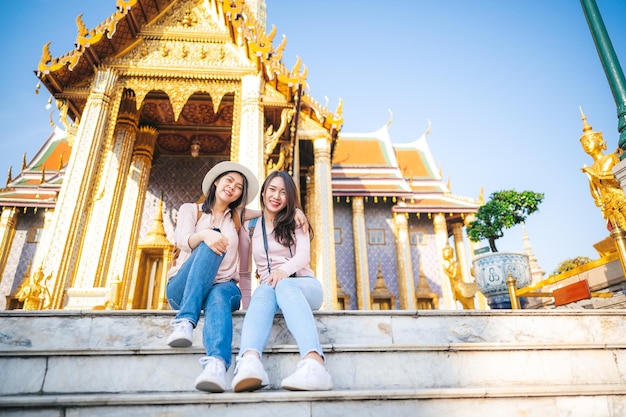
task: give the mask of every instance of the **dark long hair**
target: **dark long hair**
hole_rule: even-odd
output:
[[[243,201],[247,201],[248,183],[246,176],[241,173],[237,171],[228,171],[219,175],[211,184],[207,193],[205,200],[202,205],[202,211],[205,213],[211,213],[216,200],[216,183],[224,176],[232,172],[235,172],[241,175],[243,179],[243,187],[242,192],[239,198],[228,205],[231,210],[231,216],[233,216],[236,208],[243,204]],[[243,207],[240,214],[240,224],[243,222],[245,207]]]
[[[292,246],[295,242],[295,231],[296,227],[295,218],[296,209],[302,209],[300,204],[298,192],[296,185],[292,177],[285,171],[272,171],[263,182],[260,193],[261,197],[261,209],[265,209],[264,194],[266,187],[272,179],[279,177],[283,179],[285,186],[287,204],[276,216],[274,220],[274,232],[276,241],[286,247]],[[313,231],[310,222],[308,226],[311,240],[313,237]]]

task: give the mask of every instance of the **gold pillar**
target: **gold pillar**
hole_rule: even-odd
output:
[[[7,207],[2,210],[0,218],[0,280],[2,278],[6,265],[18,222],[18,210],[14,207]]]
[[[99,163],[102,159],[102,150],[111,114],[112,103],[118,76],[114,69],[97,69],[79,125],[71,154],[50,227],[45,229],[37,252],[33,261],[33,265],[45,264],[48,271],[52,274],[51,287],[52,309],[59,309],[63,307],[65,290],[73,279],[79,257],[84,228],[87,223],[98,173]]]
[[[11,207],[7,207],[2,210],[0,218],[0,293],[0,310],[5,310],[7,301],[6,296],[10,295],[14,283],[13,280],[2,280],[8,260],[8,258],[15,234],[18,220],[18,212],[17,208]]]
[[[462,223],[457,222],[452,224],[452,228],[453,238],[456,256],[456,259],[459,264],[461,268],[462,277],[465,282],[473,282],[469,269],[469,265],[465,248],[465,243],[463,238],[463,234]]]
[[[624,273],[624,276],[626,276],[626,231],[618,227],[615,227],[611,230],[610,235],[614,241],[616,246],[622,268],[622,272]]]
[[[263,81],[260,75],[246,75],[241,78],[241,92],[235,95],[235,114],[240,116],[233,121],[233,140],[231,140],[231,160],[236,161],[248,167],[257,177],[261,185],[266,177],[264,163],[264,115],[262,103],[262,97]],[[257,194],[247,207],[254,209],[260,208],[260,199]],[[258,280],[250,279],[250,293],[254,292],[258,284]],[[250,268],[255,268],[253,258]]]
[[[314,173],[314,180],[316,213],[314,230],[315,236],[313,243],[316,257],[315,266],[316,275],[322,282],[324,293],[324,300],[322,308],[328,310],[338,310],[334,236],[334,225],[331,176],[330,139],[326,131],[321,131],[313,141],[314,159],[315,168]]]
[[[410,250],[407,213],[393,212],[396,258],[398,289],[398,293],[401,310],[417,310],[415,291],[415,284]]]
[[[264,159],[264,138],[263,134],[264,130],[264,115],[262,105],[262,80],[260,75],[248,75],[242,77],[241,93],[240,130],[238,135],[239,139],[239,144],[231,149],[231,159],[244,165],[256,174],[260,184],[264,181],[266,174],[263,163]],[[252,208],[259,208],[259,197],[257,195],[249,205]]]
[[[485,310],[489,309],[487,298],[479,291],[476,295],[476,300],[475,304],[477,309]],[[468,239],[469,252],[470,258],[469,262],[471,263],[476,256],[474,251],[480,248],[480,242],[474,242]],[[465,227],[466,226],[477,218],[474,213],[470,213],[465,216],[464,223]],[[470,268],[470,274],[472,277],[472,281],[475,281],[475,278],[471,272]]]
[[[120,306],[126,305],[130,289],[137,278],[133,271],[136,247],[141,225],[145,200],[152,164],[153,155],[158,132],[151,126],[141,126],[138,131],[124,193],[121,212],[128,215],[121,216],[118,225],[116,240],[113,247],[112,256],[107,281],[112,282],[117,278],[121,279],[122,296]]]
[[[352,216],[353,238],[355,262],[355,274],[356,292],[357,310],[371,310],[371,285],[369,279],[369,274],[367,250],[367,240],[364,215],[364,197],[352,197]]]
[[[316,200],[314,183],[313,179],[315,175],[315,171],[314,166],[310,166],[308,170],[306,179],[305,208],[305,216],[309,219],[313,225],[319,215],[317,211],[318,207],[315,203]],[[311,257],[310,266],[313,271],[316,271],[316,261],[317,257],[316,252],[316,245],[312,243],[311,248]],[[317,233],[314,234],[317,236]]]
[[[445,274],[442,263],[443,261],[443,249],[448,242],[448,236],[447,223],[444,214],[438,213],[433,217],[433,222],[436,246],[436,253],[440,262],[441,267],[440,270],[440,278],[443,302],[440,302],[440,306],[444,309],[456,309],[456,303],[453,296],[451,286],[449,279]]]
[[[469,252],[470,258],[470,263],[476,256],[475,251],[480,248],[480,242],[474,242],[468,239]],[[464,224],[466,227],[477,218],[474,213],[471,213],[466,215],[464,220]]]
[[[113,136],[107,144],[99,174],[99,179],[93,199],[92,208],[87,224],[79,262],[72,288],[74,290],[79,289],[102,288],[106,287],[107,276],[121,212],[126,219],[128,212],[122,212],[121,209],[131,161],[133,148],[137,132],[137,125],[139,117],[136,106],[135,95],[131,90],[125,90],[122,97]],[[70,307],[74,304],[70,296],[68,301]]]

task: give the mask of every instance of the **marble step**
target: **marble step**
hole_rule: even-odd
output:
[[[0,413],[5,417],[161,417],[165,416],[190,417],[209,415],[224,417],[238,417],[250,415],[257,417],[274,417],[278,415],[293,417],[343,417],[347,416],[376,417],[383,415],[398,417],[430,416],[481,417],[521,416],[526,417],[595,417],[622,416],[626,406],[626,386],[585,385],[581,386],[553,387],[546,385],[497,387],[487,389],[475,388],[410,389],[400,390],[335,390],[328,392],[309,392],[263,391],[251,393],[234,393],[210,394],[198,392],[188,393],[125,393],[82,395],[6,396],[0,398]]]
[[[626,326],[624,310],[500,310],[496,311],[362,311],[315,312],[321,343],[327,346],[344,345],[383,347],[414,346],[437,346],[462,343],[511,343],[538,344],[549,343],[580,344],[591,343],[612,345],[625,343],[622,329]],[[162,349],[171,330],[169,323],[175,314],[171,311],[53,311],[33,312],[14,310],[0,312],[0,355],[16,352],[23,354],[53,351],[124,350]],[[267,346],[270,351],[275,346],[295,344],[282,319],[278,316]],[[234,312],[233,346],[237,347],[239,343],[243,312]],[[201,321],[194,334],[194,346],[201,347]]]
[[[332,392],[289,392],[276,388],[282,378],[292,372],[298,361],[297,349],[281,317],[277,318],[263,360],[273,385],[259,392],[211,394],[195,391],[193,381],[200,371],[198,360],[204,354],[198,329],[193,347],[175,350],[164,345],[174,311],[90,311],[0,312],[0,415],[11,417],[38,417],[197,416],[208,412],[222,416],[253,414],[257,416],[371,416],[391,413],[395,416],[436,415],[466,416],[585,417],[621,416],[626,408],[626,343],[623,311],[508,311],[480,312],[439,311],[429,312],[317,312],[315,316],[334,384]],[[243,312],[234,314],[234,347],[238,345]],[[226,380],[232,378],[232,366]]]
[[[439,346],[399,347],[394,350],[370,347],[344,349],[338,346],[327,351],[327,367],[333,378],[334,388],[341,390],[364,389],[409,389],[477,387],[486,388],[525,384],[565,386],[572,384],[605,384],[626,385],[626,347],[622,346],[553,344],[540,346],[528,345],[461,344],[447,347]],[[0,374],[12,376],[0,385],[0,395],[67,393],[160,392],[194,392],[193,382],[201,370],[198,360],[204,353],[193,349],[171,349],[165,350],[63,352],[23,356],[14,354],[0,356]],[[281,380],[295,370],[299,357],[295,346],[284,346],[264,354],[263,362],[270,379],[269,389],[278,389]],[[232,378],[232,365],[227,374],[227,384]]]
[[[611,312],[603,314],[592,312],[585,314],[524,313],[484,315],[455,312],[432,314],[400,312],[320,313],[315,314],[335,389],[383,389],[489,387],[520,384],[626,384],[626,341],[622,333],[624,315]],[[46,312],[38,315],[27,312],[2,313],[0,336],[0,375],[11,375],[10,383],[0,384],[0,394],[143,392],[194,391],[193,381],[200,371],[198,360],[204,353],[199,340],[189,349],[172,349],[164,345],[173,312]],[[278,387],[281,379],[290,374],[298,362],[297,348],[279,316],[263,359],[271,381],[270,389]],[[242,313],[235,316],[235,335],[240,329]],[[232,377],[232,366],[226,380]]]

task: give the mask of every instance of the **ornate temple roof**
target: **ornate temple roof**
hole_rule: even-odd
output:
[[[55,207],[57,196],[60,190],[67,162],[71,151],[66,132],[55,126],[54,130],[44,143],[42,147],[28,164],[24,163],[20,174],[13,178],[10,170],[5,188],[0,190],[0,206],[19,207],[38,207],[51,208]]]
[[[268,35],[265,31],[265,23],[256,21],[254,13],[250,11],[244,0],[223,1],[219,0],[196,1],[192,0],[117,0],[115,12],[95,28],[89,29],[83,24],[80,14],[76,19],[78,29],[74,49],[58,57],[51,57],[50,42],[44,45],[40,62],[36,71],[37,76],[55,98],[67,100],[68,114],[73,121],[81,115],[89,95],[91,82],[98,66],[105,62],[113,62],[135,48],[144,47],[149,40],[158,39],[165,42],[171,39],[182,39],[195,41],[211,39],[210,45],[227,44],[242,51],[249,65],[262,73],[267,83],[286,97],[287,102],[292,102],[300,91],[299,109],[330,131],[331,137],[335,138],[343,121],[341,102],[336,112],[331,112],[306,93],[307,89],[306,79],[308,71],[299,58],[291,71],[283,65],[282,54],[286,44],[286,36],[277,47],[272,46],[276,30],[274,26]],[[188,11],[164,33],[150,29],[162,18],[172,11],[174,4],[185,2],[189,3]],[[196,18],[191,6],[196,6],[215,20],[212,33],[206,32],[206,28],[190,29]],[[185,76],[191,78],[206,78],[207,67],[194,69],[185,68]],[[161,76],[161,70],[154,68],[140,68],[136,75],[149,76]],[[217,71],[220,79],[234,78],[233,73],[219,72],[219,68],[210,68]],[[123,67],[123,71],[136,71],[132,68]]]
[[[338,143],[332,160],[332,184],[334,196],[358,196],[393,197],[402,202],[393,209],[405,212],[418,212],[473,213],[482,205],[476,199],[454,195],[443,181],[437,169],[426,139],[428,131],[421,135],[419,139],[410,143],[392,144],[387,124],[377,131],[369,133],[340,133]]]

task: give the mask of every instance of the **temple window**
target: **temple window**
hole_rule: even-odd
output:
[[[342,229],[340,228],[334,228],[334,243],[337,245],[342,243]]]
[[[373,245],[385,245],[385,234],[384,229],[368,229],[368,244]]]
[[[414,246],[421,246],[426,245],[426,235],[424,231],[422,230],[416,229],[412,229],[410,232],[410,244]]]

